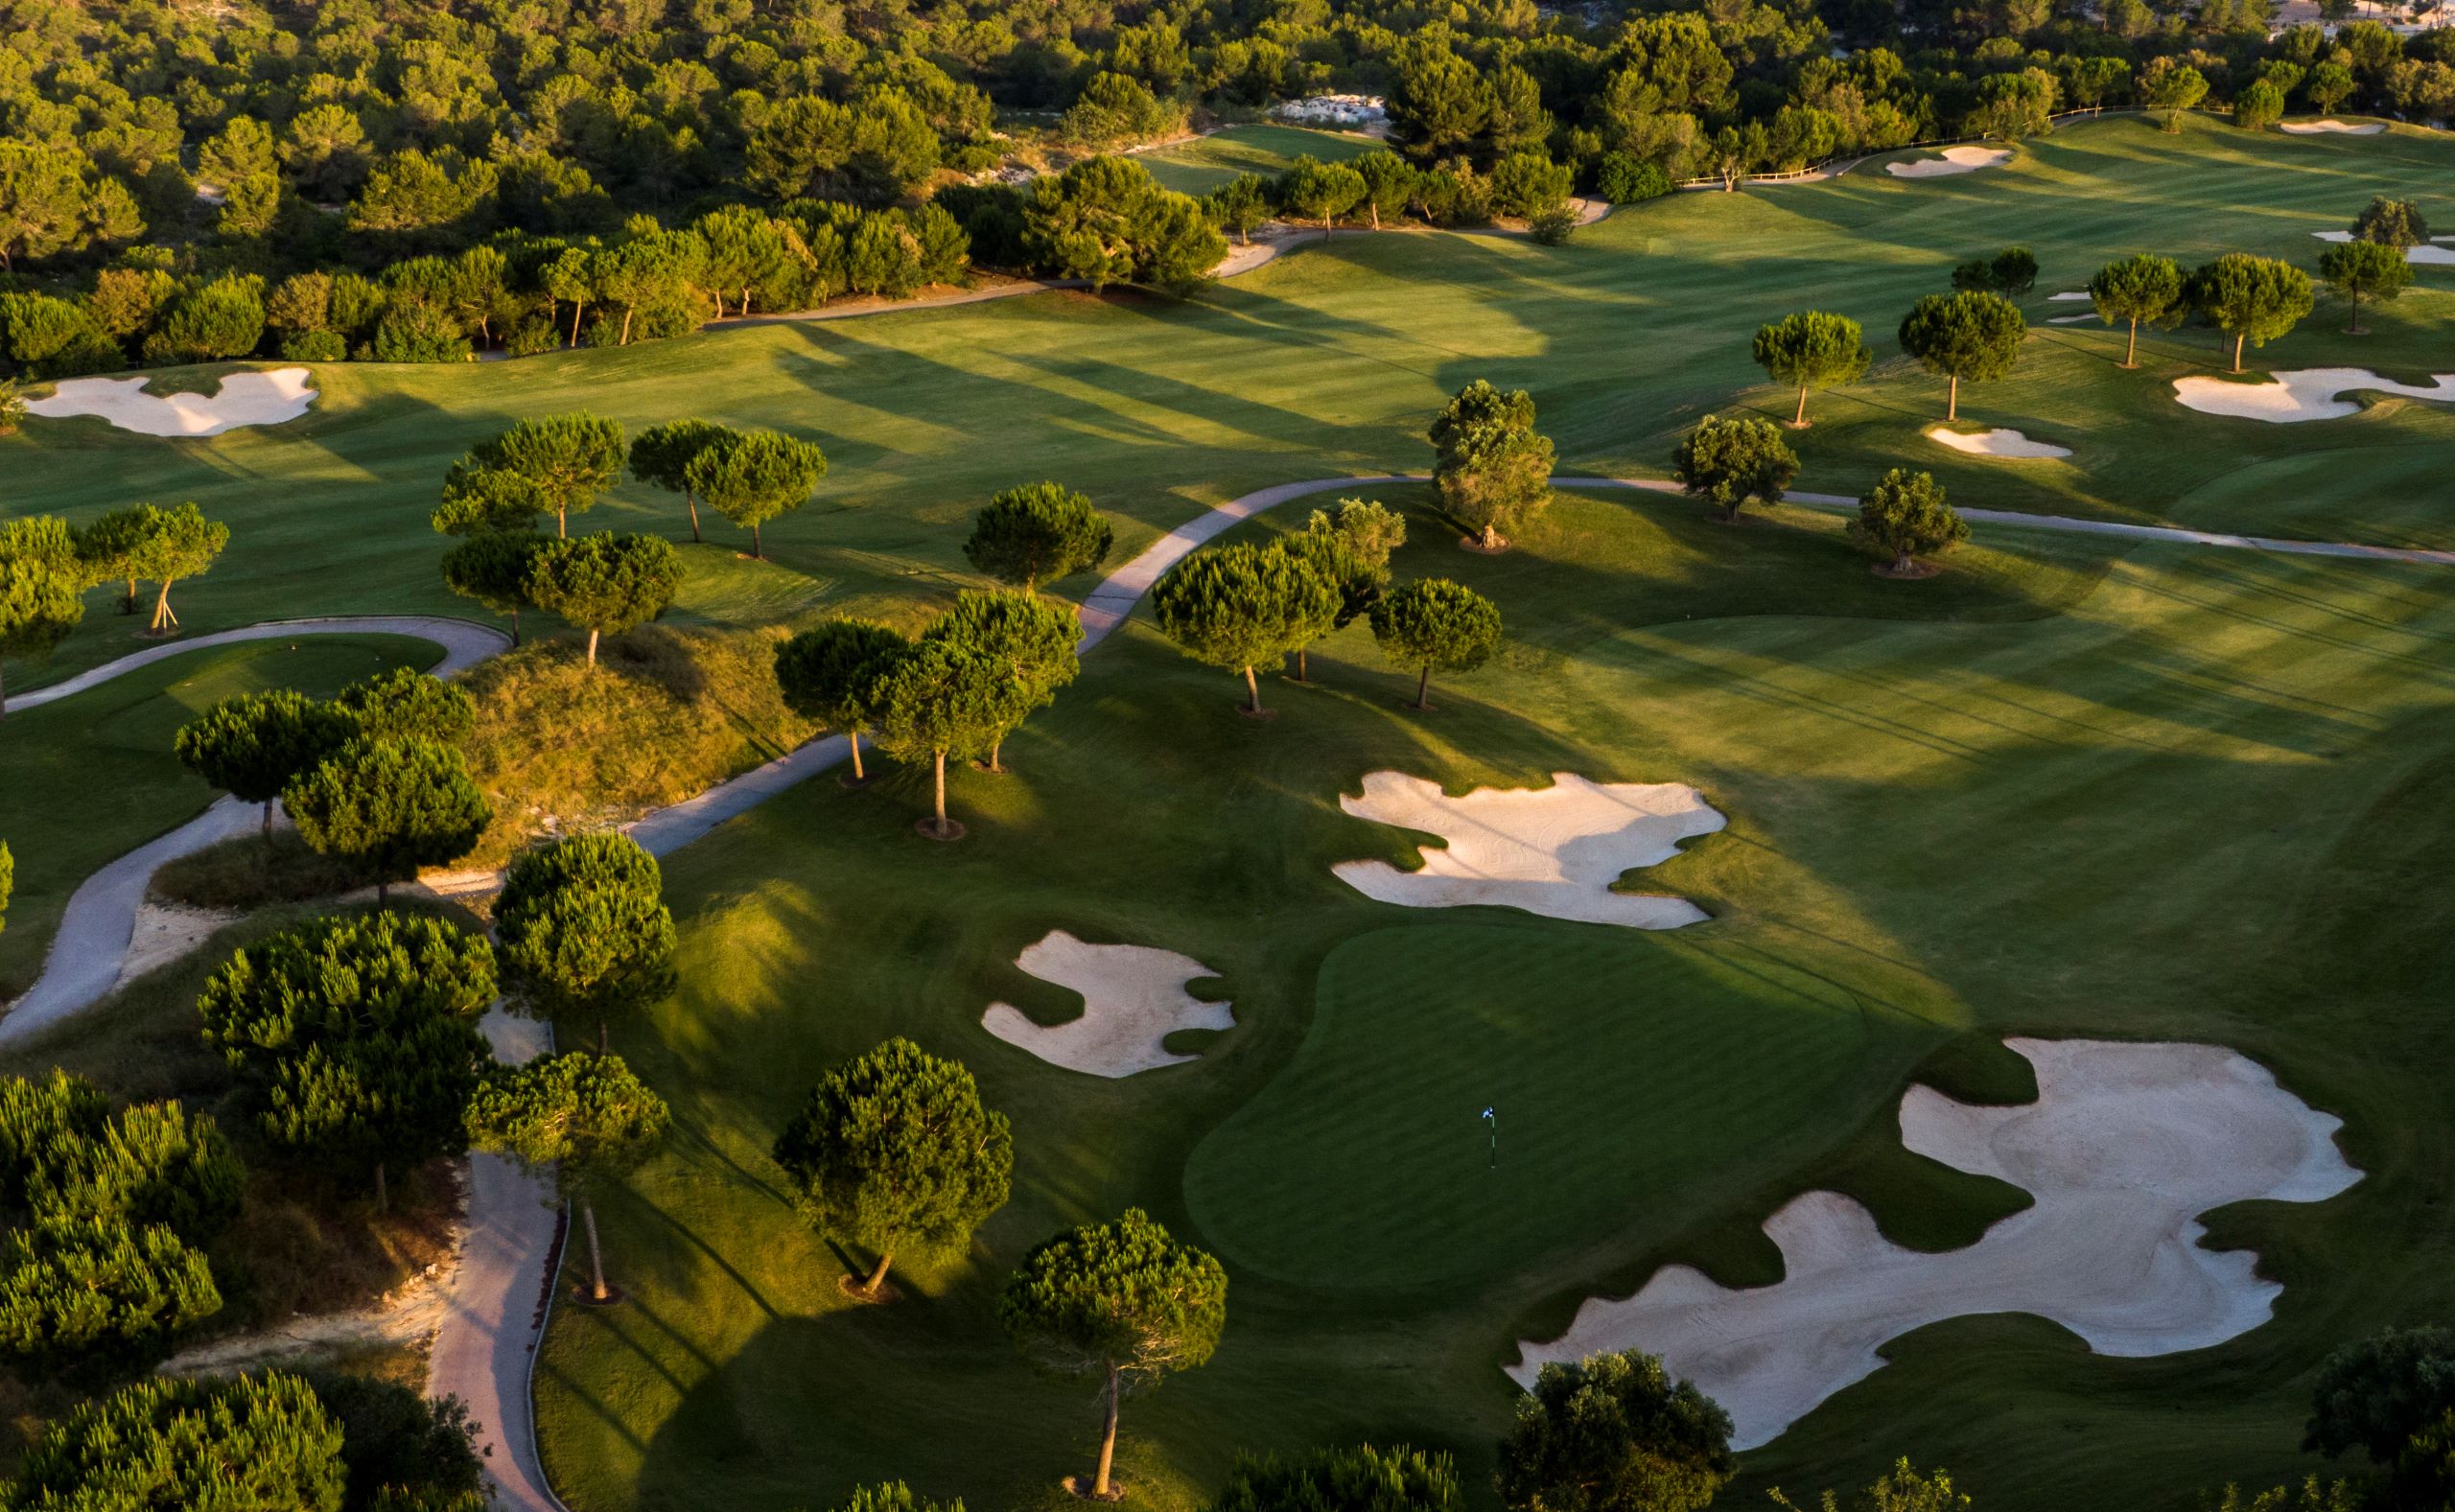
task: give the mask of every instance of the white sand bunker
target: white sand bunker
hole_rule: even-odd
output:
[[[2344,367],[2280,371],[2265,382],[2243,383],[2216,377],[2197,376],[2174,380],[2175,395],[2182,405],[2206,413],[2285,423],[2341,418],[2360,412],[2358,403],[2336,397],[2358,389],[2429,400],[2455,401],[2455,374],[2433,374],[2433,386],[2423,387],[2394,383],[2368,369]]]
[[[1198,1058],[1168,1053],[1162,1043],[1170,1034],[1186,1029],[1227,1030],[1235,1026],[1230,1004],[1202,1002],[1184,991],[1186,983],[1217,974],[1201,963],[1181,954],[1144,946],[1090,944],[1058,929],[1020,953],[1017,964],[1030,974],[1081,993],[1086,1001],[1082,1016],[1058,1026],[1041,1026],[1006,1003],[992,1004],[981,1021],[990,1034],[1057,1065],[1094,1076],[1119,1078]]]
[[[1701,921],[1710,917],[1685,898],[1612,893],[1611,883],[1630,869],[1659,865],[1678,854],[1680,841],[1723,829],[1727,820],[1688,784],[1599,784],[1571,773],[1555,773],[1551,789],[1477,789],[1459,799],[1446,796],[1437,782],[1383,770],[1367,776],[1360,799],[1341,795],[1342,809],[1364,820],[1443,836],[1447,848],[1423,849],[1421,869],[1405,872],[1380,860],[1340,863],[1332,870],[1349,885],[1378,900],[1413,907],[1504,906],[1565,919],[1661,930]]]
[[[2280,130],[2288,134],[2306,135],[2322,134],[2374,135],[2384,131],[2384,125],[2377,123],[2350,124],[2329,118],[2316,121],[2283,124],[2279,127]]]
[[[2099,1354],[2133,1358],[2210,1347],[2264,1323],[2281,1288],[2256,1276],[2255,1253],[2203,1249],[2200,1213],[2250,1198],[2316,1202],[2359,1180],[2330,1138],[2341,1120],[2310,1109],[2252,1060],[2217,1046],[2014,1039],[2007,1042],[2035,1064],[2041,1097],[2028,1106],[1974,1107],[1913,1085],[1900,1108],[1904,1146],[1963,1171],[2005,1179],[2033,1193],[2035,1205],[1994,1225],[1976,1245],[1936,1255],[1902,1249],[1883,1239],[1864,1207],[1833,1192],[1810,1192],[1783,1207],[1764,1226],[1783,1253],[1787,1277],[1772,1287],[1729,1291],[1687,1267],[1666,1267],[1627,1300],[1589,1299],[1560,1340],[1521,1344],[1521,1362],[1508,1372],[1525,1385],[1542,1362],[1639,1346],[1732,1412],[1736,1449],[1764,1445],[1834,1393],[1881,1368],[1880,1346],[1907,1332],[1956,1315],[2030,1312],[2069,1328]]]
[[[2076,314],[2049,317],[2047,324],[2071,324],[2082,323],[2097,317],[2093,314]]]
[[[1885,165],[1886,173],[1898,177],[1921,178],[1961,174],[1984,168],[1998,167],[2009,162],[2013,154],[2007,150],[1999,151],[1971,146],[1957,146],[1945,149],[1940,157],[1890,162]]]
[[[2086,291],[2068,291],[2054,293],[2048,296],[2049,302],[2087,302],[2092,300],[2093,296]]]
[[[47,417],[100,416],[120,429],[150,435],[171,437],[211,437],[234,429],[285,423],[306,413],[315,397],[309,368],[292,367],[262,371],[235,372],[224,376],[216,394],[147,394],[150,378],[84,378],[59,382],[52,395],[27,403],[28,413]]]
[[[2001,458],[2026,459],[2066,457],[2071,454],[2069,449],[2028,438],[2021,430],[1998,428],[1978,432],[1959,432],[1938,426],[1924,430],[1927,436],[1951,449],[1968,454]]]
[[[2416,265],[2455,265],[2455,248],[2426,244],[2412,246],[2406,249],[2406,262]],[[2352,239],[2352,232],[2342,230],[2312,232],[2314,237],[2323,241],[2339,244],[2350,243]],[[2447,239],[2433,237],[2430,242],[2437,243]]]

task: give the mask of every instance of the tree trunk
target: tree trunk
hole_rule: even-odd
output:
[[[1958,377],[1955,373],[1949,378],[1948,421],[1956,420],[1956,411]]]
[[[752,289],[746,285],[742,288],[739,308],[739,314],[746,318],[751,313]]]
[[[610,1291],[604,1278],[598,1231],[592,1203],[583,1198],[580,1205],[589,1244],[592,1274],[593,1299],[600,1303],[609,1300]]]
[[[627,346],[628,335],[632,322],[634,312],[634,307],[626,306],[618,344],[621,346]]]
[[[1331,240],[1332,236],[1333,221],[1331,217],[1325,214],[1323,221],[1324,236],[1325,242]]]
[[[2242,371],[2242,353],[2247,332],[2236,335],[2233,353],[2233,371],[2237,374]]]
[[[1092,1498],[1106,1500],[1111,1494],[1111,1477],[1117,1428],[1120,1391],[1119,1367],[1111,1361],[1108,1363],[1107,1397],[1104,1427],[1091,1492]]]
[[[861,1290],[864,1295],[874,1299],[879,1295],[890,1267],[892,1256],[892,1251],[880,1254],[875,1267],[863,1284]]]
[[[1372,201],[1368,204],[1371,229],[1377,232],[1382,229],[1381,221],[1379,217],[1377,201]]]
[[[510,612],[512,634],[512,643],[515,648],[519,647],[522,642],[519,613],[519,609],[516,605]]]
[[[689,511],[692,533],[693,544],[701,543],[702,539],[699,518],[696,512],[694,492],[686,486],[686,505]]]
[[[1258,686],[1253,667],[1250,666],[1244,667],[1244,675],[1248,684],[1249,693],[1248,713],[1260,714],[1262,708],[1258,695]]]
[[[2358,289],[2350,290],[2350,324],[2347,334],[2358,335],[2364,334],[2359,326],[2358,317]]]
[[[601,1013],[598,1018],[598,1036],[597,1053],[600,1058],[609,1055],[609,1038],[606,1019]]]
[[[1431,707],[1428,702],[1428,687],[1431,666],[1428,662],[1422,668],[1419,676],[1418,694],[1414,707],[1420,710],[1429,710]]]
[[[269,798],[263,801],[262,809],[262,836],[269,846],[271,842],[273,829],[273,809],[275,799]]]
[[[754,560],[764,561],[760,523],[754,520],[752,526],[754,537],[754,550],[752,554]]]
[[[1893,567],[1896,574],[1906,573],[1911,566],[1911,552],[1907,547],[1897,549]]]
[[[587,664],[593,668],[596,663],[599,633],[596,629],[592,628],[589,633],[587,655]]]
[[[386,1163],[379,1161],[375,1168],[375,1182],[379,1213],[388,1212],[388,1191]]]
[[[137,579],[131,576],[127,579],[127,589],[125,598],[120,613],[132,616],[136,612],[137,602]]]
[[[2129,333],[2125,359],[2123,364],[2124,368],[2136,368],[2137,364],[2136,355],[2138,317],[2133,315],[2129,322]]]
[[[1307,653],[1307,648],[1303,646],[1297,647],[1298,668],[1295,680],[1300,684],[1309,682]]]
[[[987,770],[993,773],[1002,774],[1005,770],[1000,763],[1000,754],[1002,746],[1002,735],[993,739],[992,749],[988,756]]]
[[[567,539],[567,506],[557,505],[557,539]]]
[[[574,305],[570,344],[573,348],[577,346],[581,319],[585,304],[585,299],[574,299]]]
[[[156,605],[150,628],[154,633],[161,633],[166,626],[175,628],[177,621],[167,603],[172,581],[166,579],[161,584]]]
[[[1808,386],[1802,384],[1799,390],[1798,402],[1793,423],[1793,428],[1804,428],[1807,424],[1805,416],[1808,395]]]
[[[853,779],[857,782],[865,780],[860,753],[860,733],[857,728],[848,733]]]
[[[935,816],[939,833],[943,836],[947,826],[946,793],[946,769],[947,752],[942,749],[935,753],[934,789],[935,801]]]
[[[388,901],[389,879],[380,879],[377,883],[378,900],[379,908]]]
[[[1481,544],[1487,550],[1497,550],[1501,543],[1495,523],[1488,523],[1482,527]]]

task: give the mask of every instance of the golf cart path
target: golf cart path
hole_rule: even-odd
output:
[[[149,880],[158,866],[245,832],[259,823],[259,806],[223,796],[196,818],[106,865],[80,885],[67,903],[37,980],[0,1018],[0,1047],[20,1043],[107,995],[118,981]],[[152,646],[71,678],[12,697],[12,710],[41,707],[172,657],[215,646],[303,636],[388,634],[415,638],[442,647],[444,655],[430,670],[438,677],[461,670],[509,646],[509,638],[487,626],[445,616],[340,616],[269,622]]]
[[[474,1156],[467,1245],[430,1363],[429,1394],[457,1394],[481,1427],[498,1505],[519,1512],[566,1512],[543,1477],[535,1439],[530,1378],[550,1304],[560,1221],[546,1183],[504,1161]],[[23,1038],[103,998],[116,982],[147,880],[154,867],[247,828],[256,811],[225,799],[199,818],[106,867],[72,896],[43,978],[0,1024],[0,1044]],[[1234,525],[1294,500],[1349,489],[1424,480],[1425,474],[1378,474],[1318,478],[1261,488],[1209,509],[1163,535],[1088,592],[1079,609],[1087,652],[1117,629],[1166,570]],[[830,735],[627,826],[650,853],[666,855],[844,759],[850,748],[842,735]],[[180,650],[234,640],[305,634],[415,634],[448,647],[436,673],[454,672],[508,645],[505,638],[481,626],[452,619],[335,618],[272,623],[157,647],[22,698],[20,707],[66,695]],[[2455,565],[2455,553],[2257,537],[1967,508],[1962,515],[1978,523],[2279,553]],[[544,1048],[538,1028],[497,1012],[484,1026],[500,1058],[520,1059]],[[1562,477],[1555,486],[1678,493],[1678,485],[1661,479]],[[1856,508],[1856,500],[1835,495],[1791,494],[1788,500],[1815,508]]]

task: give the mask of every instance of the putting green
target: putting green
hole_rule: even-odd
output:
[[[1312,1288],[1464,1284],[1549,1264],[1560,1254],[1606,1242],[1643,1248],[1668,1241],[1707,1214],[1733,1185],[1765,1181],[1837,1142],[1869,1113],[1869,1089],[1888,1085],[1943,1034],[1703,924],[1688,939],[1643,938],[1599,925],[1415,924],[1372,932],[1335,948],[1317,977],[1314,1024],[1294,1062],[1197,1148],[1185,1171],[1186,1204],[1230,1263]],[[1498,1158],[1482,1109],[1498,1113]]]

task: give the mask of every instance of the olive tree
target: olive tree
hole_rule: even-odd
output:
[[[736,525],[750,528],[754,539],[753,559],[763,561],[762,523],[802,506],[827,471],[828,461],[818,445],[772,431],[754,431],[732,436],[701,449],[683,470],[687,485]]]
[[[2137,367],[2137,334],[2141,323],[2163,328],[2179,322],[2186,311],[2185,280],[2179,268],[2171,259],[2141,252],[2108,265],[2093,276],[2087,288],[2094,310],[2103,323],[2127,322],[2128,334],[2123,368]]]
[[[522,1065],[491,1067],[467,1099],[464,1134],[471,1147],[508,1156],[533,1168],[550,1168],[559,1194],[579,1209],[590,1250],[592,1299],[600,1303],[616,1300],[605,1277],[593,1197],[596,1186],[643,1158],[662,1140],[671,1122],[667,1105],[616,1056],[574,1052],[535,1058]]]
[[[1153,588],[1152,602],[1162,632],[1195,661],[1243,674],[1248,689],[1247,713],[1262,714],[1255,670],[1316,638],[1337,613],[1339,591],[1312,564],[1292,553],[1242,544],[1198,551],[1173,567]]]
[[[490,805],[470,776],[459,751],[421,737],[381,738],[359,736],[292,780],[280,797],[305,843],[318,853],[348,858],[374,879],[381,902],[393,882],[413,880],[420,868],[446,865],[469,853],[492,818]]]
[[[1497,609],[1481,594],[1451,581],[1437,579],[1407,583],[1390,592],[1369,613],[1374,637],[1385,657],[1397,665],[1420,668],[1418,689],[1413,708],[1429,712],[1428,682],[1433,671],[1464,672],[1481,665],[1498,647],[1503,631]]]
[[[826,727],[844,731],[849,742],[853,783],[865,781],[860,745],[862,732],[874,722],[876,712],[868,701],[881,671],[909,643],[893,628],[864,620],[839,618],[796,635],[777,648],[773,667],[786,706]]]
[[[2235,253],[2224,255],[2191,274],[2190,291],[2193,305],[2212,323],[2233,338],[2233,372],[2241,372],[2244,342],[2261,346],[2287,333],[2313,309],[2315,295],[2307,273],[2277,259]]]
[[[477,1020],[497,994],[495,955],[486,941],[438,919],[385,911],[321,919],[242,948],[208,979],[197,1002],[206,1048],[220,1052],[250,1091],[258,1127],[268,1143],[303,1162],[373,1175],[379,1202],[385,1199],[387,1171],[464,1150],[463,1112],[488,1053]]]
[[[1768,503],[1778,502],[1799,471],[1799,460],[1774,423],[1751,416],[1730,417],[1708,415],[1681,441],[1674,453],[1674,476],[1687,493],[1718,505],[1726,522],[1736,522],[1751,498]]]
[[[883,663],[865,695],[877,745],[902,761],[931,760],[934,773],[934,816],[920,823],[921,832],[936,840],[958,840],[966,831],[947,814],[946,769],[949,756],[968,756],[984,754],[1019,721],[1028,708],[1027,696],[1007,664],[954,640],[922,640]]]
[[[586,660],[595,666],[600,634],[619,634],[657,617],[671,603],[684,572],[673,546],[659,536],[598,534],[539,543],[530,554],[523,592],[526,598],[588,633]]]
[[[1592,1356],[1576,1364],[1544,1363],[1531,1391],[1519,1400],[1514,1421],[1501,1445],[1498,1488],[1510,1512],[1695,1512],[1710,1504],[1737,1469],[1728,1442],[1732,1427],[1728,1413],[1687,1382],[1673,1382],[1657,1358],[1634,1351]]]
[[[1433,421],[1427,434],[1436,451],[1435,482],[1449,512],[1477,536],[1484,550],[1504,550],[1510,533],[1549,504],[1554,451],[1552,442],[1534,430],[1535,406],[1525,390],[1504,393],[1480,378],[1460,391]]]
[[[1924,295],[1905,318],[1898,333],[1902,349],[1929,371],[1950,380],[1947,420],[1956,419],[1958,386],[1961,381],[1981,382],[2001,378],[2010,372],[2026,334],[2026,321],[2010,300],[1991,291],[1963,291],[1949,295]]]
[[[555,513],[558,537],[568,534],[568,516],[593,507],[602,494],[620,482],[626,455],[623,431],[617,422],[582,412],[525,419],[473,450],[464,465],[472,471],[506,473],[533,489],[540,507]]]
[[[967,591],[924,631],[922,640],[949,640],[1007,667],[1019,691],[1015,723],[1054,700],[1057,690],[1072,682],[1079,672],[1078,644],[1085,633],[1078,616],[1065,606],[1033,595]],[[991,740],[986,761],[990,772],[1003,772],[999,757],[1004,729]]]
[[[1916,557],[1940,552],[1967,539],[1970,528],[1946,500],[1945,491],[1929,473],[1895,467],[1860,499],[1859,517],[1848,526],[1851,537],[1888,558],[1888,575],[1899,577],[1930,575],[1932,569],[1921,570]]]
[[[222,700],[180,728],[174,738],[174,753],[183,766],[242,802],[262,804],[262,833],[269,844],[272,833],[273,804],[290,783],[332,756],[359,733],[356,719],[337,706],[310,699],[289,688],[238,696]]]
[[[2375,302],[2392,302],[2412,283],[2414,273],[2404,250],[2384,243],[2357,240],[2326,247],[2320,255],[2320,274],[2331,288],[2349,299],[2350,322],[2347,334],[2364,334],[2359,324],[2359,305],[2365,294]]]
[[[599,1052],[606,1046],[608,1015],[640,1008],[673,989],[675,927],[662,897],[661,871],[654,857],[626,834],[609,831],[567,837],[520,853],[507,870],[494,914],[498,959],[507,984],[539,1017],[579,1012],[597,1019]]]
[[[1113,528],[1084,495],[1050,480],[1010,488],[995,495],[975,518],[974,528],[964,548],[967,560],[976,569],[999,580],[1034,593],[1039,580],[1055,580],[1101,564],[1113,547]]]
[[[2388,245],[2401,251],[2429,243],[2430,234],[2424,218],[2413,201],[2376,197],[2356,219],[2350,230],[2355,240]]]
[[[196,504],[191,501],[168,510],[154,510],[146,534],[137,542],[128,560],[134,576],[158,584],[157,599],[149,632],[159,636],[176,629],[178,621],[169,605],[170,593],[175,581],[206,573],[228,542],[230,533],[226,524],[207,520]]]
[[[702,540],[695,492],[688,469],[703,453],[737,437],[737,433],[725,427],[700,419],[682,419],[649,428],[631,441],[628,454],[629,468],[634,476],[657,488],[684,495],[694,544]]]
[[[1127,1390],[1208,1361],[1225,1325],[1228,1276],[1217,1258],[1179,1242],[1138,1208],[1112,1222],[1083,1225],[1040,1245],[1026,1256],[1001,1294],[999,1313],[1005,1329],[1030,1360],[1053,1373],[1104,1377],[1104,1423],[1093,1476],[1079,1491],[1093,1499],[1109,1499],[1120,1402]]]
[[[978,1227],[1009,1199],[1014,1157],[1010,1124],[1005,1115],[984,1108],[972,1074],[959,1062],[929,1056],[909,1039],[898,1037],[830,1070],[774,1144],[774,1157],[791,1180],[797,1209],[821,1235],[872,1252],[876,1261],[855,1291],[863,1299],[880,1300],[890,1266],[897,1255],[950,1256],[962,1252]]]
[[[71,528],[57,517],[32,516],[0,522],[0,656],[47,656],[82,618],[82,591],[89,580],[78,557]],[[0,681],[0,717],[6,712],[5,681]]]
[[[1791,424],[1794,429],[1809,426],[1806,411],[1809,391],[1854,383],[1865,374],[1872,359],[1858,322],[1836,314],[1812,311],[1793,314],[1759,329],[1753,343],[1753,357],[1773,381],[1798,389],[1798,406]]]

